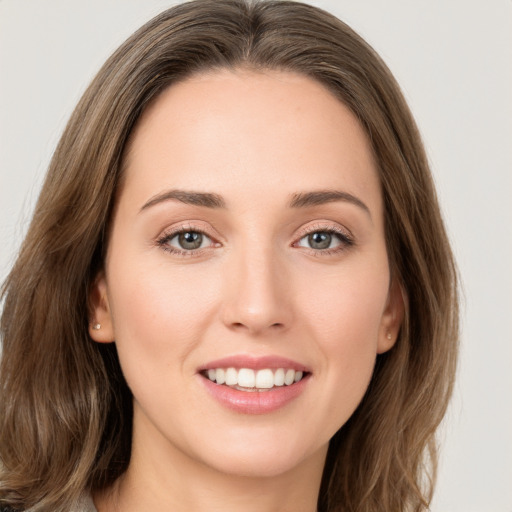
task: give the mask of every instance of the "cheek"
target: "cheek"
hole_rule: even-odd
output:
[[[331,435],[343,424],[347,421],[360,402],[370,382],[376,360],[378,340],[382,317],[386,304],[389,285],[387,267],[377,265],[374,269],[366,267],[365,272],[349,272],[332,276],[324,284],[322,293],[306,294],[302,297],[304,310],[309,310],[303,317],[308,319],[307,328],[316,341],[321,354],[321,370],[320,375],[323,379],[324,397],[322,404],[323,413],[330,418],[330,427]]]
[[[354,266],[324,277],[316,283],[315,291],[310,289],[309,293],[301,293],[303,305],[301,309],[309,311],[306,317],[310,319],[310,328],[316,331],[318,339],[323,341],[326,349],[330,352],[346,349],[362,350],[366,346],[376,350],[379,331],[387,301],[389,282],[389,275],[386,265],[367,265],[359,270]],[[302,288],[307,288],[303,283]]]
[[[136,365],[138,372],[148,371],[152,374],[159,371],[165,373],[172,364],[176,368],[176,361],[183,361],[199,340],[198,334],[211,316],[217,293],[219,287],[210,273],[207,280],[199,268],[192,272],[182,269],[172,268],[165,262],[147,267],[131,264],[111,269],[110,281],[116,286],[111,287],[110,300],[117,346],[124,372],[128,372],[131,365]],[[148,366],[141,363],[151,362]]]
[[[352,389],[356,390],[366,386],[371,376],[376,357],[381,308],[371,300],[367,301],[364,308],[362,302],[355,297],[344,297],[324,304],[324,308],[320,309],[321,303],[317,305],[318,309],[316,317],[320,320],[316,327],[316,331],[325,364],[329,366],[329,378],[337,382],[337,386],[342,386],[346,392]]]

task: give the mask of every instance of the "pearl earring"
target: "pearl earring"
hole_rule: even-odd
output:
[[[92,325],[92,329],[95,330],[99,330],[101,329],[101,325],[100,323],[96,323]]]
[[[387,339],[390,340],[392,339],[392,336],[390,332],[388,332],[386,336]]]

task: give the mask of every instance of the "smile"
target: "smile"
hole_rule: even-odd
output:
[[[267,368],[256,370],[249,368],[239,368],[230,367],[226,368],[217,368],[205,370],[202,374],[211,381],[221,385],[228,386],[240,391],[249,392],[261,392],[268,391],[276,387],[289,386],[302,380],[305,375],[303,371],[297,371],[291,368],[279,368],[275,369]]]
[[[312,374],[311,369],[293,360],[277,356],[264,356],[236,355],[210,362],[198,369],[198,375],[208,394],[220,405],[239,414],[268,414],[288,406],[303,394],[311,381]]]

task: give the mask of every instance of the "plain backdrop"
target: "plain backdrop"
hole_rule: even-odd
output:
[[[400,83],[419,124],[431,162],[447,226],[458,261],[464,289],[462,351],[454,399],[442,430],[443,445],[440,476],[432,512],[512,512],[512,113],[512,0],[326,0],[311,2],[338,15],[368,40],[384,58]],[[0,0],[0,279],[5,278],[25,232],[49,159],[72,109],[92,77],[111,52],[142,23],[175,1],[157,0]]]

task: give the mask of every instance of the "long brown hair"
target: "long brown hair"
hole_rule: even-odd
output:
[[[114,345],[94,344],[88,335],[88,290],[102,264],[110,216],[122,171],[122,156],[130,134],[144,108],[166,87],[197,72],[222,68],[278,69],[301,73],[323,84],[354,112],[368,135],[378,164],[385,207],[385,226],[391,270],[402,286],[406,300],[406,313],[397,344],[389,352],[379,355],[370,387],[356,412],[331,440],[320,492],[319,512],[421,511],[428,508],[435,477],[436,459],[435,431],[444,414],[451,393],[456,364],[458,324],[456,272],[425,154],[416,125],[392,75],[373,49],[339,19],[317,8],[289,1],[197,0],[167,10],[138,30],[106,62],[78,104],[55,151],[29,230],[16,262],[2,289],[4,305],[1,323],[3,354],[0,369],[0,504],[36,511],[68,511],[83,493],[106,488],[124,472],[130,460],[131,422],[131,395],[119,366]]]

